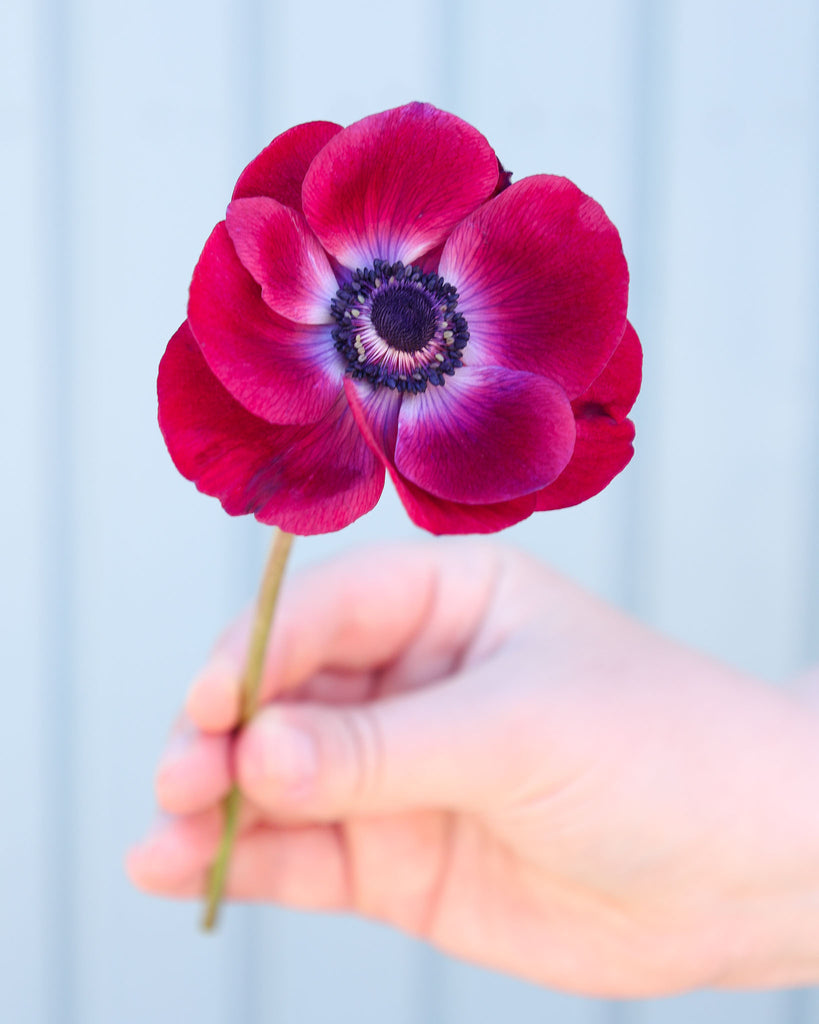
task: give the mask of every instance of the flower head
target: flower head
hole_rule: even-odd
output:
[[[169,342],[159,373],[159,421],[176,468],[233,514],[251,513],[294,534],[328,533],[352,522],[376,505],[388,471],[412,520],[434,533],[493,532],[536,512],[576,504],[599,492],[627,464],[632,454],[633,426],[626,418],[639,390],[642,351],[627,318],[628,272],[617,232],[599,205],[564,178],[539,174],[512,184],[484,136],[461,119],[425,104],[415,103],[366,118],[346,128],[322,121],[299,125],[275,139],[241,174],[224,220],[212,231],[193,274],[186,321]]]

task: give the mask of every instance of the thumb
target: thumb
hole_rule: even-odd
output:
[[[335,820],[354,815],[386,814],[421,808],[477,809],[495,794],[503,780],[499,772],[499,740],[509,733],[495,709],[493,693],[502,689],[483,673],[471,673],[430,687],[364,704],[339,706],[306,703],[276,704],[266,706],[239,736],[236,749],[236,770],[240,789],[265,812],[278,817],[323,821]]]

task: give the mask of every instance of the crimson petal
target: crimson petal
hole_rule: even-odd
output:
[[[571,406],[562,388],[545,377],[493,367],[464,366],[442,387],[429,386],[425,392],[405,396],[399,416],[395,461],[397,469],[409,480],[438,497],[467,504],[484,504],[506,501],[538,490],[553,481],[569,462],[575,443],[575,426]]]
[[[394,453],[398,419],[402,396],[387,389],[374,390],[368,385],[357,384],[350,379],[345,379],[345,391],[358,426],[367,442],[389,472],[400,499],[412,521],[419,527],[437,535],[472,534],[495,533],[529,517],[535,511],[535,496],[531,494],[508,501],[481,505],[471,505],[448,501],[434,496],[406,479],[394,466]]]
[[[456,223],[490,196],[498,179],[498,160],[486,139],[467,122],[427,104],[415,103],[364,118],[333,137],[316,156],[306,174],[303,186],[304,212],[324,247],[349,269],[370,267],[376,258],[409,263],[443,242]]]
[[[227,230],[240,261],[261,287],[263,301],[276,312],[299,323],[318,324],[332,322],[329,303],[339,287],[325,253],[301,214],[268,197],[252,197],[231,201],[226,214]]]
[[[253,512],[259,520],[302,536],[339,530],[374,507],[383,489],[384,469],[361,436],[343,393],[321,422],[304,426],[274,426],[254,416],[235,401],[211,372],[186,322],[171,339],[160,365],[158,384],[160,428],[176,468],[202,492],[219,498],[226,511],[234,516]]]
[[[302,212],[302,185],[306,171],[316,155],[334,135],[342,130],[341,126],[328,122],[317,121],[298,125],[278,136],[247,166],[240,176],[234,189],[233,199],[255,196],[268,196],[298,211]]]
[[[258,285],[239,260],[224,223],[220,221],[209,237],[193,275],[188,308],[188,321],[199,346],[212,371],[233,396],[250,412],[272,423],[308,423],[322,418],[335,403],[342,386],[343,364],[334,348],[329,327],[297,324],[274,313],[264,302]]]
[[[625,331],[619,344],[607,365],[589,387],[573,404],[577,412],[585,410],[587,414],[592,407],[598,407],[617,422],[622,421],[634,405],[640,390],[642,378],[642,349],[636,332],[631,324],[627,322]]]
[[[526,178],[510,186],[459,224],[445,245],[438,272],[459,290],[458,310],[466,317],[470,332],[469,359],[471,364],[497,365],[543,374],[560,383],[571,399],[582,393],[606,365],[623,333],[627,310],[628,273],[618,232],[599,205],[564,178],[542,175]]]
[[[586,392],[572,404],[577,422],[577,440],[572,460],[554,483],[537,494],[537,511],[548,510],[571,506],[584,501],[603,490],[633,457],[634,426],[626,417],[637,397],[641,380],[642,351],[637,335],[631,325],[627,324],[626,333],[607,366]]]

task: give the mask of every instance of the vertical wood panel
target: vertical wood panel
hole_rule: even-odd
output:
[[[814,60],[812,78],[808,93],[812,114],[806,128],[806,143],[810,157],[810,187],[806,201],[806,220],[812,224],[810,257],[808,275],[815,285],[806,297],[810,353],[806,382],[814,392],[811,407],[812,430],[800,444],[802,459],[800,474],[808,495],[803,537],[801,643],[800,653],[803,666],[819,665],[819,404],[814,394],[819,381],[819,289],[816,285],[819,280],[819,61]],[[819,985],[809,989],[802,989],[792,993],[789,1000],[787,1024],[815,1024],[819,1019]],[[819,53],[819,9],[814,5],[812,15],[804,26],[814,53]]]
[[[819,61],[814,60],[807,94],[811,115],[805,127],[805,141],[809,162],[809,189],[805,199],[806,219],[812,226],[810,235],[808,277],[814,284],[805,297],[805,313],[807,318],[809,355],[806,377],[807,387],[813,391],[811,406],[811,429],[807,437],[797,440],[802,455],[802,466],[798,471],[807,495],[802,540],[802,585],[800,595],[802,603],[800,656],[803,666],[819,664],[819,404],[814,396],[819,380],[819,289],[816,285],[819,280]],[[819,1019],[819,985],[791,993],[786,1004],[786,1024],[815,1024]],[[819,54],[819,10],[814,4],[812,11],[803,24],[807,46]]]
[[[75,349],[68,386],[73,394],[74,481],[75,619],[77,691],[75,750],[76,910],[78,1017],[84,1023],[192,1018],[213,1023],[230,1016],[237,922],[210,943],[197,934],[195,908],[149,900],[128,888],[121,858],[139,823],[152,813],[151,776],[154,759],[189,678],[227,612],[226,592],[234,540],[225,517],[175,474],[156,428],[155,369],[167,338],[183,318],[190,271],[210,226],[220,217],[230,185],[231,107],[225,44],[230,6],[215,0],[191,8],[151,2],[122,8],[93,0],[76,0],[71,21],[74,181],[71,198]]]
[[[40,158],[44,168],[39,183],[44,199],[44,231],[38,239],[45,291],[49,298],[40,375],[47,435],[44,461],[45,502],[49,511],[43,530],[44,570],[39,582],[46,656],[41,746],[47,786],[44,812],[47,828],[44,841],[47,870],[45,885],[46,918],[43,923],[41,955],[46,974],[45,1019],[59,1015],[69,1024],[78,1020],[76,940],[76,846],[73,815],[76,776],[73,761],[75,739],[77,688],[74,598],[74,433],[72,428],[73,394],[69,385],[74,345],[74,279],[71,255],[74,228],[70,204],[74,168],[71,129],[72,100],[70,84],[73,57],[67,31],[71,10],[66,0],[53,0],[41,7],[37,52],[42,102]]]
[[[658,4],[651,0],[635,0],[627,15],[633,43],[629,107],[632,113],[632,133],[623,143],[628,146],[632,193],[632,214],[625,232],[626,249],[630,260],[631,279],[629,311],[643,340],[644,354],[642,390],[633,414],[637,426],[636,455],[628,470],[628,503],[620,550],[621,601],[633,613],[645,616],[652,607],[653,555],[660,541],[660,526],[653,508],[653,495],[664,458],[662,431],[664,405],[661,392],[663,362],[666,348],[662,330],[666,283],[660,256],[664,246],[667,211],[668,147],[673,125],[668,104],[673,4]]]
[[[816,123],[815,60],[817,34],[815,6],[798,0],[773,8],[764,4],[679,4],[671,9],[668,106],[665,110],[668,159],[667,200],[659,249],[661,360],[653,401],[662,411],[653,467],[654,488],[642,488],[653,526],[647,539],[653,563],[644,577],[642,613],[678,636],[750,670],[779,678],[799,666],[803,560],[807,549],[811,485],[799,439],[816,428],[810,395],[815,388],[815,260],[814,225],[799,212],[815,205],[815,134],[804,129]],[[669,1024],[676,1020],[790,1022],[807,1002],[784,994],[700,994],[633,1005],[627,1019],[647,1024]]]
[[[5,1014],[21,1024],[43,1024],[49,1004],[47,930],[52,909],[49,905],[49,781],[43,767],[46,759],[42,724],[50,709],[50,696],[58,682],[49,675],[53,667],[44,638],[46,604],[44,586],[48,564],[45,540],[51,519],[46,498],[50,492],[46,477],[51,443],[47,387],[52,321],[43,302],[43,287],[53,283],[44,250],[53,210],[43,186],[49,175],[41,173],[50,91],[36,59],[42,28],[39,5],[12,4],[0,8],[0,92],[3,158],[0,162],[0,194],[14,199],[4,203],[4,244],[0,253],[0,301],[3,311],[4,386],[0,412],[0,470],[5,489],[0,534],[0,616],[3,657],[3,723],[0,741],[0,803],[5,825],[0,849],[0,974]]]
[[[804,128],[816,114],[809,84],[815,62],[812,4],[793,0],[774,9],[765,4],[680,4],[675,29],[675,75],[671,114],[673,125],[667,242],[663,254],[667,298],[663,328],[667,349],[663,388],[665,461],[657,482],[656,520],[664,525],[656,566],[655,619],[668,629],[750,669],[775,676],[795,668],[806,499],[798,438],[809,434],[812,383],[808,375],[815,338],[810,321],[812,225],[800,214],[813,189]]]

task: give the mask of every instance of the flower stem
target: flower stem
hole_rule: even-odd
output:
[[[245,667],[240,689],[239,727],[246,725],[254,715],[257,707],[265,655],[278,594],[293,539],[291,534],[276,528],[260,586]],[[234,784],[224,801],[224,827],[219,847],[209,876],[202,925],[203,930],[209,931],[214,929],[224,891],[232,849],[236,838],[241,804],[241,793]]]

